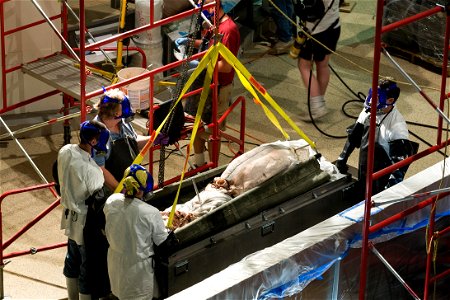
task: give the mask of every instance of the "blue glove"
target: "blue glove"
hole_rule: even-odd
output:
[[[188,62],[189,69],[192,69],[197,68],[198,64],[199,66],[199,61],[197,60],[192,60]]]
[[[179,49],[181,45],[187,46],[186,45],[188,44],[189,40],[190,39],[186,37],[182,37],[175,40],[175,47],[176,45],[177,49]]]

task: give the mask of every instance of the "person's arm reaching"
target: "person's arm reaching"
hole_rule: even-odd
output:
[[[99,167],[101,168],[105,180],[105,184],[111,192],[115,191],[115,190],[119,183],[111,173],[103,166]]]

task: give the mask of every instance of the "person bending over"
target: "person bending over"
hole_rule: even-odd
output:
[[[394,81],[386,79],[380,81],[378,88],[378,101],[376,117],[374,164],[373,172],[375,172],[402,160],[416,153],[418,149],[418,144],[414,142],[409,141],[409,135],[407,125],[404,118],[395,105],[400,93],[400,89]],[[370,118],[370,110],[372,103],[372,89],[370,89],[363,109],[354,125],[348,129],[348,138],[342,151],[335,164],[341,173],[345,174],[348,170],[347,161],[349,157],[355,148],[360,148],[358,170],[358,180],[364,188],[367,168],[368,141]],[[375,194],[403,180],[408,167],[406,166],[380,178],[373,183],[372,193]],[[361,192],[366,191],[363,188]]]
[[[133,164],[125,171],[124,188],[122,193],[115,193],[108,198],[103,210],[106,218],[106,236],[110,246],[108,252],[108,270],[113,294],[122,300],[131,299],[151,299],[158,296],[157,287],[154,276],[153,257],[155,253],[154,245],[161,245],[167,239],[168,234],[159,210],[143,201],[143,197],[153,189],[153,179],[143,166]]]

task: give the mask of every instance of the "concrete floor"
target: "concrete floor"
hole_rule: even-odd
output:
[[[301,121],[299,117],[306,114],[306,91],[301,82],[296,64],[288,55],[272,56],[267,54],[268,47],[255,43],[242,55],[242,61],[250,72],[268,91],[273,98],[293,120],[317,145],[318,150],[331,162],[337,158],[346,140],[329,136],[344,136],[345,128],[354,123],[354,119],[346,117],[341,110],[344,103],[355,98],[338,79],[336,75],[332,74],[326,97],[331,113],[317,123],[319,130],[312,124]],[[374,19],[375,3],[369,0],[359,0],[351,13],[341,13],[342,31],[338,46],[337,54],[333,55],[330,63],[339,75],[354,91],[366,94],[371,84],[371,75],[373,51]],[[62,299],[67,298],[62,270],[65,248],[12,258],[4,269],[4,295],[11,299]],[[20,146],[13,140],[0,142],[1,151],[0,172],[1,193],[15,189],[41,184],[46,180],[51,182],[51,164],[63,142],[61,133],[35,138],[20,138]],[[20,195],[8,197],[2,206],[4,242],[55,200],[52,194],[45,189]],[[66,238],[59,229],[59,223],[61,211],[59,206],[10,246],[5,252],[23,251],[35,247],[64,242]],[[281,133],[268,122],[260,107],[255,105],[241,84],[236,80],[235,96],[244,95],[247,99],[246,132],[247,150],[259,144],[283,139]],[[433,125],[437,124],[437,114],[433,109],[410,85],[400,83],[401,95],[397,105],[408,121]],[[400,64],[436,103],[438,103],[441,76],[402,59],[396,59]],[[432,154],[410,166],[408,176],[432,165],[443,158],[441,154]],[[411,125],[410,130],[431,144],[435,144],[437,133],[434,129]],[[382,58],[380,74],[393,77],[401,82],[405,81],[387,59]],[[181,158],[172,155],[168,164],[168,175],[179,173]],[[237,146],[223,144],[220,164],[226,163]],[[231,114],[228,122],[230,134],[239,127],[239,111]],[[361,104],[346,106],[346,111],[355,117],[361,109]],[[42,173],[42,177],[35,171],[21,150],[21,146],[33,160],[37,167]],[[95,1],[96,10],[109,6],[110,0],[106,1]],[[292,139],[301,138],[283,122],[284,127]],[[353,166],[357,166],[358,156],[355,152],[348,162]],[[419,142],[421,151],[429,146],[412,136],[412,140]]]

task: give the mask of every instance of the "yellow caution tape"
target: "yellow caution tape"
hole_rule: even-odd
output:
[[[281,108],[269,94],[265,88],[254,78],[242,64],[233,54],[230,50],[220,43],[216,45],[219,49],[219,51],[223,58],[231,65],[232,65],[237,72],[239,71],[242,75],[240,78],[242,83],[246,88],[250,84],[257,89],[268,102],[285,120],[313,149],[316,149],[315,143],[310,139],[306,135],[292,120]],[[245,80],[246,82],[242,81]]]
[[[206,74],[204,79],[202,93],[201,93],[197,111],[195,118],[191,136],[185,161],[176,195],[169,216],[168,220],[167,227],[172,228],[173,220],[177,203],[179,198],[179,194],[181,189],[181,182],[183,181],[187,166],[190,153],[190,149],[192,149],[195,138],[198,131],[198,128],[201,123],[201,118],[207,98],[208,98],[210,88],[210,84],[213,77],[214,71],[218,58],[219,52],[217,47],[211,47],[209,51],[205,55],[200,62],[198,66],[188,80],[179,97],[178,101],[182,98],[187,90],[202,71],[207,68]]]
[[[149,140],[133,162],[135,164],[140,164],[143,160],[146,153],[150,148],[174,109],[199,75],[206,67],[206,75],[203,84],[203,89],[201,93],[189,144],[187,148],[187,153],[180,179],[180,183],[170,212],[167,227],[172,228],[173,219],[177,202],[179,197],[181,186],[188,163],[189,156],[199,127],[201,123],[201,118],[208,95],[209,95],[210,85],[219,54],[234,68],[238,77],[243,85],[251,94],[254,98],[256,104],[260,105],[268,118],[281,132],[287,140],[289,136],[280,124],[277,118],[272,112],[261,100],[256,92],[257,90],[270,105],[312,148],[316,148],[315,143],[310,139],[304,133],[289,117],[281,108],[269,94],[265,88],[255,79],[233,54],[232,52],[219,42],[208,49],[196,68],[187,81],[174,105],[160,125],[152,134]],[[116,193],[121,191],[124,179],[122,179],[115,191]]]

